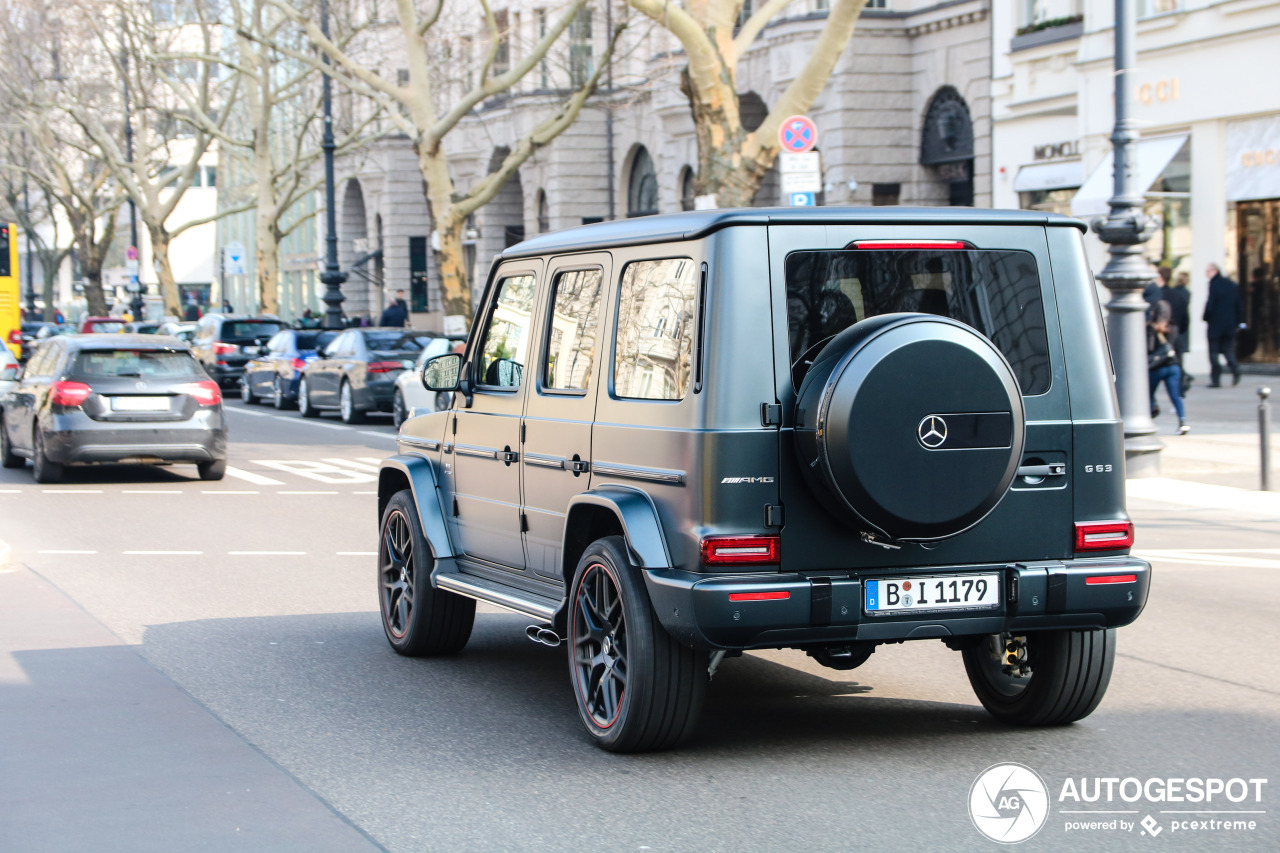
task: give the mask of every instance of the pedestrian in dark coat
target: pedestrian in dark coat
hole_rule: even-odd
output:
[[[1236,356],[1236,337],[1244,322],[1244,312],[1239,286],[1224,275],[1216,264],[1209,264],[1206,269],[1206,276],[1209,280],[1208,295],[1203,316],[1206,323],[1211,371],[1211,387],[1219,387],[1222,370],[1219,355],[1224,357],[1233,376],[1233,384],[1238,384],[1241,377],[1240,369]]]
[[[1193,378],[1186,370],[1183,356],[1188,352],[1190,317],[1190,306],[1191,296],[1189,288],[1189,275],[1185,272],[1180,272],[1173,276],[1171,284],[1166,283],[1162,290],[1162,300],[1170,304],[1171,312],[1171,323],[1178,333],[1176,341],[1179,366],[1182,372],[1181,391],[1184,398],[1190,388]]]
[[[379,325],[386,327],[406,327],[408,320],[408,312],[403,302],[400,300],[393,299],[383,311],[379,320]]]

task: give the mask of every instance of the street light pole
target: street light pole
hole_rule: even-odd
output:
[[[134,158],[134,137],[131,118],[130,94],[128,76],[128,51],[122,44],[121,57],[125,148],[126,158],[132,169]],[[134,320],[140,322],[144,320],[145,301],[142,295],[143,289],[137,269],[131,275],[131,288],[133,292],[130,307]],[[136,256],[138,243],[136,203],[130,195],[128,202],[130,221],[130,246]],[[136,257],[132,263],[138,263]]]
[[[28,193],[28,181],[27,174],[24,168],[23,179],[23,185],[24,231],[26,247],[26,267],[25,271],[27,296],[28,317],[35,320],[36,304],[36,297],[34,288],[33,271],[34,261],[31,230],[32,224]],[[24,156],[26,155],[26,138],[25,129],[21,132]],[[47,311],[49,306],[45,306]]]
[[[326,328],[339,328],[343,327],[342,295],[341,286],[348,276],[340,270],[338,262],[335,206],[334,152],[336,147],[333,133],[332,118],[330,60],[327,52],[321,51],[321,57],[326,69],[323,73],[322,91],[323,119],[322,149],[324,157],[326,246],[324,269],[319,278],[326,288],[322,299],[326,307],[324,324]],[[321,31],[327,40],[329,36],[328,0],[320,0]]]
[[[1146,305],[1141,291],[1158,276],[1143,254],[1143,245],[1152,235],[1158,223],[1143,213],[1144,196],[1134,179],[1135,144],[1139,137],[1135,121],[1130,114],[1130,73],[1136,63],[1136,13],[1132,0],[1115,0],[1114,54],[1115,76],[1114,88],[1115,124],[1111,138],[1114,152],[1114,189],[1109,214],[1092,220],[1092,228],[1109,247],[1109,260],[1097,277],[1110,291],[1107,325],[1125,439],[1127,477],[1158,476],[1163,445],[1156,436],[1156,427],[1151,415],[1146,350]]]

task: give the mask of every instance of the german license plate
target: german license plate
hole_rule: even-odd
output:
[[[111,397],[111,410],[119,412],[151,412],[168,411],[170,407],[169,398],[162,396],[128,396],[124,397]]]
[[[998,608],[1000,601],[1000,575],[992,573],[869,580],[865,582],[865,608],[868,613],[981,610]]]

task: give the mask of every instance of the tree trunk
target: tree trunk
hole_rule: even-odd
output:
[[[472,301],[470,281],[470,270],[466,269],[463,235],[466,219],[456,212],[453,202],[453,184],[448,172],[447,160],[440,145],[433,151],[424,150],[420,143],[418,147],[419,166],[427,187],[427,201],[432,224],[438,236],[439,246],[437,256],[441,285],[444,314],[462,316],[469,328],[472,321]]]
[[[44,303],[43,320],[47,322],[52,322],[56,311],[54,304],[55,291],[58,268],[61,258],[65,256],[55,251],[47,253],[50,257],[42,258],[42,294]]]
[[[106,316],[108,311],[102,282],[102,272],[100,263],[91,265],[87,263],[82,263],[82,271],[85,277],[85,288],[86,308],[88,316]]]
[[[279,246],[280,236],[276,224],[277,213],[274,195],[270,188],[271,184],[269,176],[267,183],[258,182],[259,191],[255,219],[255,235],[256,253],[255,276],[259,310],[265,314],[277,314],[279,310]]]
[[[158,277],[165,314],[180,318],[182,317],[181,299],[173,272],[169,255],[170,236],[164,228],[149,227],[153,259]]]
[[[742,154],[748,134],[742,127],[737,106],[737,94],[727,82],[702,86],[694,85],[687,68],[683,74],[682,88],[689,98],[697,143],[699,164],[695,182],[698,195],[715,194],[717,208],[749,207],[773,160],[772,156],[749,159]],[[733,78],[725,71],[721,75],[729,81]]]

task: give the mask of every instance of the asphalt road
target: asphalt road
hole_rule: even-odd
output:
[[[525,618],[484,606],[468,648],[456,658],[410,660],[393,655],[381,633],[375,595],[375,464],[396,447],[389,420],[354,427],[230,402],[232,471],[221,483],[202,483],[191,469],[114,468],[73,472],[64,485],[36,486],[28,471],[0,471],[0,538],[12,544],[14,564],[0,579],[0,644],[21,618],[15,600],[41,614],[22,650],[0,649],[0,821],[0,850],[284,849],[717,851],[836,850],[992,850],[968,816],[969,789],[983,769],[1001,762],[1022,762],[1045,779],[1052,808],[1043,830],[1019,847],[1029,850],[1280,850],[1280,654],[1280,517],[1134,501],[1140,552],[1153,552],[1157,571],[1149,608],[1135,625],[1122,630],[1111,689],[1100,708],[1080,724],[1053,730],[1016,730],[991,721],[971,693],[959,656],[933,640],[885,647],[852,673],[823,669],[797,651],[761,652],[726,661],[715,678],[695,742],[676,753],[612,756],[589,745],[576,717],[563,655],[524,638]],[[1260,802],[1195,804],[1059,801],[1068,778],[1265,778]],[[1067,830],[1069,821],[1139,821],[1148,814],[1158,821],[1159,835],[1117,829]],[[46,706],[66,721],[42,730],[24,699],[34,686],[56,688]],[[115,752],[88,747],[126,724],[140,726],[156,755],[121,739]],[[1174,830],[1170,820],[1253,819],[1253,831]],[[79,730],[98,702],[134,708],[96,733]],[[143,690],[112,693],[114,667]],[[140,761],[133,775],[113,772],[122,755]],[[1196,808],[1256,814],[1173,815]]]

